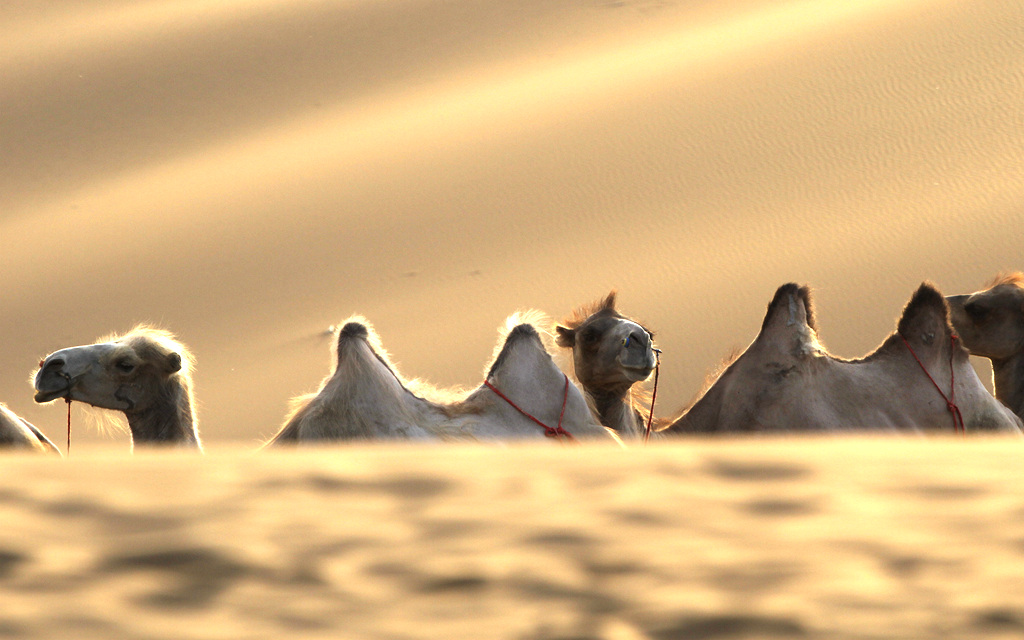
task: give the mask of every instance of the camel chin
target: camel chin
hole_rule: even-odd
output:
[[[67,388],[57,390],[39,391],[34,396],[34,401],[41,404],[50,402],[59,399],[67,397],[70,391]]]

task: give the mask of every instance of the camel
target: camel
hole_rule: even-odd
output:
[[[1024,273],[1016,272],[997,276],[984,290],[970,294],[947,297],[952,323],[958,333],[965,348],[973,355],[988,358],[992,363],[994,396],[1024,420]]]
[[[0,403],[0,448],[25,449],[39,452],[56,453],[60,455],[59,449],[43,434],[33,425],[17,415],[2,403]]]
[[[158,445],[178,445],[201,449],[192,393],[192,379],[193,359],[188,349],[169,332],[141,325],[123,335],[104,338],[93,344],[62,349],[45,358],[34,378],[37,402],[44,403],[60,398],[67,398],[101,408],[123,412],[127,418],[133,444]]]
[[[608,296],[591,305],[578,308],[556,328],[558,346],[572,350],[574,373],[592,403],[601,423],[625,438],[640,438],[646,430],[645,415],[646,411],[633,388],[650,376],[657,363],[652,333],[636,322],[622,315],[615,308],[616,292],[612,291]]]
[[[514,315],[509,321],[511,326],[486,374],[484,383],[459,400],[452,394],[430,389],[418,381],[406,381],[392,364],[371,324],[362,316],[354,316],[343,323],[334,346],[334,371],[326,377],[316,393],[295,399],[295,409],[278,432],[266,445],[349,440],[502,440],[551,436],[560,439],[615,439],[614,435],[596,422],[581,393],[555,365],[534,325]]]
[[[985,390],[969,362],[968,355],[953,334],[944,297],[929,283],[921,284],[904,309],[896,330],[874,352],[859,360],[846,360],[831,356],[819,342],[809,288],[790,283],[780,287],[769,305],[760,333],[746,350],[733,361],[694,404],[662,431],[666,434],[750,432],[796,432],[866,430],[953,432],[996,431],[1021,433],[1022,421],[999,403]]]

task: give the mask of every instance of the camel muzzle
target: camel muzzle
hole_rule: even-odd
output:
[[[646,379],[652,372],[657,364],[651,339],[648,333],[633,331],[623,341],[622,349],[617,359],[620,366],[631,373],[638,380]]]
[[[59,358],[54,358],[44,362],[34,381],[37,392],[33,399],[38,403],[45,403],[60,398],[69,397],[73,384],[73,379],[64,371],[65,361]]]

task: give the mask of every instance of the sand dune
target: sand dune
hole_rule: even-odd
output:
[[[519,308],[539,308],[557,317],[617,286],[623,309],[654,327],[664,353],[662,412],[683,406],[722,356],[752,339],[773,289],[789,280],[816,286],[823,339],[840,356],[860,356],[884,338],[908,296],[924,278],[951,292],[972,290],[1000,269],[1018,268],[1024,180],[1018,170],[1024,148],[1019,106],[1024,98],[1024,20],[1018,2],[924,0],[896,3],[590,1],[504,4],[429,1],[267,2],[20,3],[0,9],[0,142],[6,165],[0,176],[4,358],[0,399],[55,438],[63,428],[61,409],[33,406],[25,379],[41,355],[146,321],[168,327],[195,349],[203,438],[251,442],[277,429],[290,397],[313,389],[328,367],[326,327],[355,312],[371,318],[405,373],[443,384],[476,385],[503,317]]]
[[[5,2],[0,8],[0,341],[0,400],[63,444],[65,405],[35,406],[26,379],[42,355],[147,321],[172,329],[195,351],[204,457],[140,452],[129,458],[125,434],[102,435],[76,404],[71,460],[4,455],[0,510],[0,638],[606,638],[1018,638],[1022,631],[1020,444],[1001,440],[834,439],[688,442],[628,451],[594,448],[360,447],[256,454],[253,446],[278,428],[291,396],[312,390],[329,367],[327,327],[356,312],[369,317],[404,373],[443,385],[476,386],[505,316],[522,307],[558,316],[617,287],[621,308],[654,328],[663,354],[659,414],[684,405],[722,356],[753,339],[775,287],[790,280],[815,286],[821,337],[839,356],[859,356],[883,340],[916,285],[930,278],[948,293],[973,290],[1000,269],[1021,269],[1020,234],[1024,213],[1024,11],[1017,0],[824,3],[805,0],[593,0],[505,3],[431,0]]]
[[[0,636],[14,638],[604,638],[609,640],[759,638],[884,639],[1015,638],[1024,631],[1021,555],[1024,538],[1019,442],[952,438],[932,440],[863,438],[690,442],[630,451],[596,447],[351,447],[261,454],[219,449],[200,459],[192,455],[139,453],[131,460],[118,449],[82,448],[68,461],[6,456],[0,513],[5,526],[0,542]]]

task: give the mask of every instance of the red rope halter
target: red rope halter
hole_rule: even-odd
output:
[[[71,431],[71,405],[72,401],[70,397],[70,391],[69,395],[65,397],[65,399],[67,406],[67,436],[66,455],[69,459],[70,455]]]
[[[564,437],[568,440],[575,441],[574,437],[562,427],[562,423],[567,402],[569,383],[568,377],[564,374],[565,382],[562,406],[557,426],[552,428],[521,408],[505,395],[486,379],[483,384],[520,413],[534,422],[543,428],[547,437],[557,438]]]
[[[660,372],[660,349],[654,349],[656,357],[656,361],[653,390],[650,407],[650,411],[644,433],[644,437],[643,440],[645,444],[648,442],[652,432],[652,425],[654,417],[654,408],[657,394],[659,374]]]
[[[900,334],[901,338],[911,354],[917,362],[940,395],[946,403],[947,407],[953,418],[955,432],[965,435],[966,431],[964,420],[961,412],[955,401],[955,371],[953,365],[953,359],[955,344],[957,339],[955,335],[951,336],[950,368],[951,378],[950,388],[951,387],[950,395],[947,397],[940,387],[916,354],[910,344],[904,336]]]
[[[67,434],[66,457],[70,458],[71,428],[71,405],[72,401],[71,396],[71,387],[72,385],[70,376],[65,372],[61,372],[61,375],[68,381],[68,394],[64,397],[67,407]],[[45,360],[41,360],[38,367],[42,368],[45,364]]]

